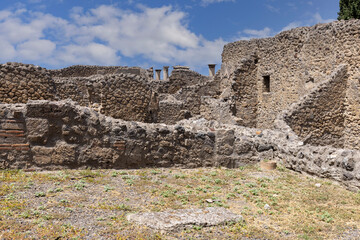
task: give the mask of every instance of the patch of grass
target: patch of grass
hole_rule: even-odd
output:
[[[43,192],[36,192],[35,195],[35,197],[44,197],[47,195]]]

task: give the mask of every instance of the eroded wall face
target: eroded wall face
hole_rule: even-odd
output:
[[[0,67],[0,80],[1,84],[0,89],[0,102],[5,103],[25,103],[29,100],[42,100],[46,99],[50,100],[54,99],[55,91],[49,72],[45,69],[31,65],[21,64],[17,63],[1,64]]]
[[[306,98],[297,108],[293,109],[291,114],[285,118],[285,120],[295,133],[307,144],[325,146],[331,146],[339,148],[343,148],[345,144],[344,141],[344,131],[345,127],[344,123],[345,117],[345,99],[347,83],[347,70],[345,66],[334,73],[331,79],[320,86],[308,96]]]
[[[321,24],[310,27],[299,28],[281,33],[272,38],[243,41],[228,44],[224,48],[222,70],[233,75],[241,66],[241,62],[254,56],[258,57],[256,79],[249,76],[245,81],[256,82],[258,104],[257,109],[257,128],[271,128],[277,115],[283,110],[288,109],[291,104],[298,102],[300,98],[308,94],[334,70],[339,64],[347,64],[349,75],[346,88],[346,99],[342,93],[338,96],[331,94],[327,96],[345,99],[344,120],[345,130],[343,131],[344,147],[359,149],[360,140],[358,140],[360,119],[359,106],[359,83],[358,79],[359,73],[360,57],[360,21],[355,19],[350,21],[339,21],[327,24]],[[264,77],[270,77],[270,91],[264,90]],[[329,99],[329,103],[337,101]],[[334,126],[326,126],[330,128]],[[333,109],[329,110],[338,111]]]
[[[109,66],[110,67],[102,66],[94,66],[78,65],[74,65],[76,66],[72,66],[65,68],[57,70],[50,70],[49,72],[51,73],[52,77],[59,77],[63,78],[64,77],[68,78],[75,77],[88,77],[99,74],[101,75],[118,74],[133,74],[141,76],[146,77],[146,71],[138,67],[131,67]]]
[[[153,122],[152,116],[150,111],[156,111],[156,102],[152,103],[152,91],[144,79],[128,77],[130,76],[125,74],[121,74],[119,75],[114,75],[90,78],[63,78],[55,80],[57,95],[60,99],[71,99],[78,102],[81,106],[88,106],[93,108],[106,115],[116,118],[126,120],[133,120],[145,122]],[[153,103],[155,109],[152,109],[151,105]]]
[[[240,120],[239,124],[248,127],[253,127],[253,128],[257,126],[257,116],[258,96],[256,80],[257,69],[256,66],[257,64],[255,63],[256,59],[250,59],[247,61],[243,62],[242,67],[237,70],[234,74],[235,78],[235,82],[232,87],[232,93],[235,99],[235,116],[239,118]]]

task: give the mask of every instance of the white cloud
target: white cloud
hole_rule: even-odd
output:
[[[70,45],[63,47],[63,51],[59,53],[57,57],[62,61],[68,64],[80,64],[78,63],[87,64],[93,64],[95,63],[101,65],[113,65],[119,62],[120,57],[116,56],[116,50],[102,44],[95,43],[91,43],[87,45]]]
[[[201,0],[201,5],[206,6],[210,4],[216,3],[227,2],[235,2],[235,0]]]
[[[53,53],[53,52],[56,48],[56,44],[52,42],[53,41],[38,39],[40,40],[32,40],[19,44],[17,48],[18,53],[23,59],[28,60],[37,60],[50,57]]]
[[[290,23],[284,27],[278,32],[268,27],[264,27],[266,28],[260,30],[252,29],[246,29],[238,33],[238,36],[233,39],[234,41],[241,40],[247,40],[255,38],[264,38],[273,36],[280,32],[285,31],[302,26],[311,26],[318,23],[328,23],[336,20],[332,19],[323,19],[321,15],[318,13],[316,13],[311,15],[309,19],[301,21],[295,21]]]
[[[103,5],[85,12],[82,8],[74,8],[70,13],[70,21],[40,12],[34,12],[24,9],[13,11],[0,11],[0,49],[2,53],[1,60],[14,61],[32,60],[37,64],[46,63],[55,67],[64,65],[79,64],[119,65],[123,56],[132,58],[143,57],[141,61],[171,64],[186,64],[193,68],[212,62],[220,62],[221,51],[226,42],[220,38],[210,41],[190,31],[186,23],[186,16],[185,12],[174,10],[170,5],[158,8],[151,8],[140,5],[138,11],[127,11],[111,6]]]
[[[302,22],[298,21],[294,22],[292,22],[290,23],[281,30],[281,31],[285,31],[295,28],[300,27],[302,24]]]
[[[334,19],[323,19],[319,13],[315,13],[313,16],[313,20],[312,18],[311,22],[316,23],[328,23],[336,20]]]
[[[318,13],[314,13],[316,14],[312,14],[309,19],[302,21],[298,21],[292,22],[290,23],[281,30],[282,31],[290,30],[290,29],[302,26],[311,26],[315,24],[322,23],[328,23],[336,20],[334,19],[323,19],[321,15]]]
[[[280,9],[273,6],[269,4],[266,4],[265,7],[270,11],[275,13],[279,13],[280,11]]]
[[[246,29],[238,33],[238,35],[234,38],[233,39],[234,41],[241,40],[248,40],[256,38],[264,38],[273,36],[275,33],[271,28],[267,27],[264,27],[266,28],[260,30],[252,29]]]

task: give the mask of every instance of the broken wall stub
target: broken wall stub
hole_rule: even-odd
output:
[[[153,103],[152,92],[145,79],[131,74],[118,74],[116,75],[111,75],[86,78],[59,78],[54,80],[56,85],[57,95],[60,99],[71,99],[78,102],[81,105],[91,107],[102,113],[112,117],[127,120],[134,120],[146,122],[152,122],[152,115],[156,113],[156,109],[152,109],[154,104],[158,103]]]

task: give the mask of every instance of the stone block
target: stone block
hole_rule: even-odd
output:
[[[27,136],[29,141],[33,144],[38,145],[42,145],[47,143],[48,136],[49,130],[49,123],[47,119],[32,118],[28,118],[27,120],[26,118]]]
[[[158,230],[182,230],[185,228],[191,228],[195,225],[196,226],[205,226],[207,227],[225,224],[228,222],[236,222],[243,221],[242,216],[235,214],[224,208],[210,207],[203,209],[190,209],[172,210],[164,212],[148,212],[144,213],[130,214],[127,216],[127,220],[142,225]]]

